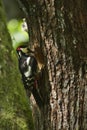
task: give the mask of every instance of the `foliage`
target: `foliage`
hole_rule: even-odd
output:
[[[23,27],[23,21],[21,20],[17,21],[19,20],[14,19],[8,22],[8,29],[12,39],[13,47],[15,49],[19,46],[24,44],[28,44],[27,43],[29,40],[28,34],[25,30],[24,32],[22,25]]]

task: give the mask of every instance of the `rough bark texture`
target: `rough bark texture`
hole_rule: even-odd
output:
[[[84,101],[87,84],[87,65],[86,61],[87,57],[87,47],[86,43],[87,39],[87,32],[86,21],[87,23],[86,4],[87,4],[85,0],[69,0],[71,1],[65,0],[25,0],[27,1],[21,0],[25,8],[27,16],[27,20],[29,27],[30,42],[29,46],[33,47],[32,46],[36,43],[37,43],[39,44],[44,53],[45,61],[45,67],[43,71],[43,77],[44,81],[43,83],[43,79],[40,84],[40,93],[41,93],[44,100],[44,107],[40,110],[35,106],[33,106],[36,129],[37,130],[85,130],[87,129],[86,124],[86,119],[84,122],[85,117],[84,117],[87,112],[86,103],[87,103],[85,98],[85,103]]]
[[[24,89],[21,82],[17,66],[17,60],[15,54],[12,50],[11,44],[12,45],[10,36],[7,29],[5,17],[5,13],[3,8],[1,0],[0,1],[0,130],[32,130],[34,129],[32,117],[31,111],[29,106],[28,99],[26,98]]]

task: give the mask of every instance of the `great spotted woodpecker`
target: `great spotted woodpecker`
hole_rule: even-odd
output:
[[[30,50],[25,46],[21,46],[17,48],[18,59],[19,63],[19,69],[21,73],[22,77],[22,79],[24,86],[26,90],[27,91],[31,92],[33,95],[35,99],[38,106],[40,107],[42,106],[42,102],[43,102],[41,97],[38,91],[37,84],[37,78],[38,68],[38,64],[36,59],[33,53],[34,53],[34,52]]]

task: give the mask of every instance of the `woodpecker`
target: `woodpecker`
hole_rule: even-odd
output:
[[[37,84],[37,78],[38,68],[38,64],[36,59],[33,53],[35,53],[29,49],[25,46],[21,46],[17,48],[18,59],[19,63],[19,69],[22,76],[22,80],[25,88],[26,90],[27,92],[27,90],[32,93],[35,99],[37,104],[38,104],[39,107],[41,107],[42,103],[42,99],[38,91]]]

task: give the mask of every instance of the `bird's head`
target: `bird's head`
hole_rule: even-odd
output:
[[[21,55],[29,55],[35,53],[26,46],[19,46],[16,50],[18,54],[19,57],[21,57]]]

